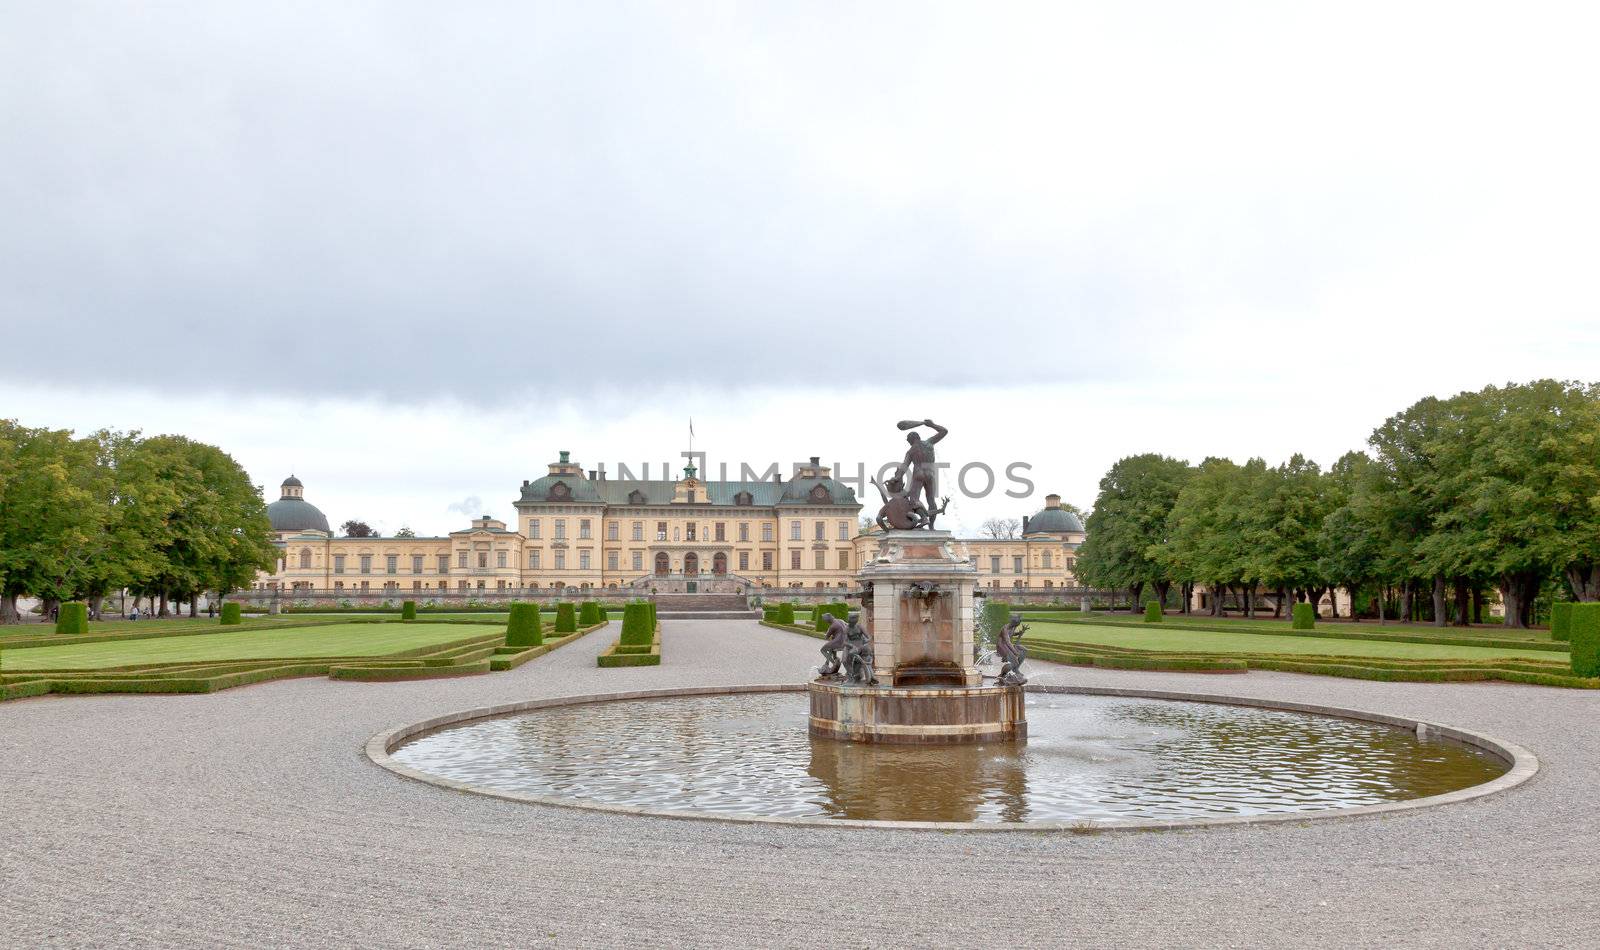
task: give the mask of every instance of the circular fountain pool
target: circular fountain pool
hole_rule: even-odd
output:
[[[808,737],[806,696],[789,691],[589,701],[499,715],[465,714],[374,739],[373,758],[405,774],[461,789],[542,802],[664,814],[756,820],[963,823],[979,827],[1105,827],[1345,813],[1521,781],[1506,775],[1517,753],[1452,729],[1463,741],[1378,722],[1268,708],[1131,696],[1029,693],[1029,740],[962,746],[879,746]]]

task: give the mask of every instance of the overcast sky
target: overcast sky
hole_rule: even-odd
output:
[[[1031,464],[1032,499],[957,500],[957,523],[1035,510],[1049,490],[1087,506],[1107,465],[1133,451],[1282,459],[1297,449],[1327,464],[1417,397],[1542,376],[1595,379],[1600,361],[1600,124],[1594,122],[1599,8],[1583,3],[760,4],[8,3],[0,52],[0,413],[33,425],[179,432],[229,449],[273,497],[292,468],[330,518],[443,533],[475,513],[509,516],[517,487],[565,447],[588,465],[675,459],[691,416],[712,462],[885,461],[900,450],[894,420],[930,416],[952,428],[942,459]]]

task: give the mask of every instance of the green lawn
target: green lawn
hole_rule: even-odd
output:
[[[79,644],[68,644],[0,651],[0,671],[9,673],[45,669],[92,669],[143,664],[346,656],[376,656],[485,635],[496,631],[492,625],[397,623],[338,624],[288,629],[232,629],[212,634]],[[126,625],[141,628],[143,622]]]
[[[1150,629],[1097,625],[1089,621],[1064,622],[1029,618],[1029,640],[1092,644],[1159,651],[1262,654],[1267,653],[1315,656],[1353,656],[1410,659],[1484,659],[1496,657],[1510,657],[1548,661],[1564,659],[1564,655],[1546,651],[1505,648],[1301,637],[1242,632],[1237,634],[1181,629],[1152,624]]]
[[[1342,631],[1358,634],[1376,634],[1406,636],[1430,636],[1461,639],[1521,640],[1550,642],[1550,631],[1544,628],[1519,629],[1487,624],[1463,627],[1453,626],[1438,627],[1421,623],[1405,624],[1387,623],[1381,626],[1371,621],[1355,623],[1318,618],[1316,632],[1337,634]],[[1288,619],[1244,618],[1218,618],[1205,614],[1181,614],[1168,612],[1163,622],[1176,625],[1224,626],[1256,631],[1269,632],[1288,629]],[[1030,620],[1093,624],[1098,619],[1121,622],[1142,622],[1143,614],[1097,612],[1086,616],[1076,613],[1033,612],[1024,606],[1020,608]]]

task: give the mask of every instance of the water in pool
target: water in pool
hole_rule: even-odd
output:
[[[1501,775],[1508,767],[1493,755],[1446,740],[1420,740],[1408,731],[1371,723],[1273,710],[1168,700],[1037,693],[1028,699],[1029,738],[1023,743],[908,747],[857,744],[808,737],[805,693],[774,693],[633,700],[560,707],[463,724],[419,737],[396,749],[392,757],[412,769],[486,789],[652,809],[750,816],[871,820],[1001,822],[1164,820],[1314,811],[1413,799],[1477,785]]]

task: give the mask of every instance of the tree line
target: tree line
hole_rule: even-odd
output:
[[[1277,467],[1255,458],[1241,464],[1213,456],[1196,465],[1153,453],[1120,459],[1103,478],[1077,562],[1077,573],[1088,585],[1132,589],[1136,607],[1147,590],[1165,603],[1171,589],[1179,589],[1186,611],[1196,584],[1208,588],[1210,612],[1221,616],[1229,599],[1248,615],[1269,605],[1277,616],[1291,601],[1317,602],[1334,587],[1350,590],[1357,615],[1464,625],[1482,618],[1485,602],[1498,592],[1507,627],[1529,627],[1542,607],[1555,600],[1600,601],[1600,384],[1543,380],[1421,400],[1376,428],[1365,451],[1349,451],[1325,471],[1298,453]]]
[[[97,619],[105,597],[123,591],[150,598],[158,614],[165,616],[174,605],[187,601],[193,614],[201,593],[222,595],[251,583],[258,569],[269,569],[278,557],[261,493],[234,459],[216,447],[173,435],[150,436],[104,430],[79,439],[71,431],[24,427],[14,420],[0,420],[0,623],[19,622],[18,598],[30,596],[40,599],[46,612],[62,601],[84,599]]]

